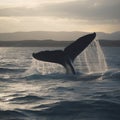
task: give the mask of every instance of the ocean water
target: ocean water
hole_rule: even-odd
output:
[[[64,70],[62,67],[51,64],[49,68],[42,63],[37,61],[32,58],[32,53],[42,50],[49,49],[56,49],[54,48],[49,48],[27,47],[20,48],[15,47],[15,48],[2,47],[0,50],[0,120],[62,120],[120,120],[120,47],[102,47],[103,51],[108,67],[106,71],[96,72],[92,72],[88,74],[83,71],[85,67],[84,65],[78,66],[83,69],[76,74],[78,75],[66,75]],[[93,65],[97,67],[97,64]],[[51,67],[53,69],[50,71]]]

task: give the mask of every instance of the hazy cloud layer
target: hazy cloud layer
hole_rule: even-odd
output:
[[[63,1],[57,0],[30,0],[26,0],[24,3],[24,0],[18,1],[20,0],[15,0],[15,1],[11,3],[12,0],[2,0],[1,4],[9,3],[5,5],[7,6],[2,7],[2,5],[0,5],[0,23],[3,29],[3,31],[7,30],[11,30],[11,26],[13,25],[16,27],[12,30],[14,31],[14,29],[19,30],[23,30],[21,29],[27,30],[34,29],[32,28],[39,30],[40,28],[43,30],[48,30],[52,28],[54,28],[54,30],[67,30],[71,29],[76,30],[87,30],[89,31],[94,30],[94,31],[103,29],[105,31],[114,31],[119,30],[120,26],[120,17],[119,13],[120,9],[120,0],[69,0],[61,0]],[[7,23],[9,27],[5,27],[3,26]],[[13,21],[15,21],[16,22],[12,22],[12,17],[13,19],[14,17]],[[93,29],[91,27],[94,25]]]
[[[107,19],[120,20],[120,14],[119,16],[120,6],[120,0],[114,0],[116,1],[110,0],[99,0],[99,3],[98,0],[94,0],[90,1],[91,0],[86,0],[82,2],[81,2],[78,0],[77,1],[61,4],[57,4],[53,6],[48,6],[48,10],[49,10],[52,16],[52,12],[53,13],[57,16],[67,17],[74,18],[83,19],[102,20]]]
[[[120,17],[119,13],[120,9],[120,0],[114,0],[116,1],[110,0],[91,0],[93,1],[87,0],[77,0],[75,1],[66,2],[58,3],[56,2],[52,4],[48,3],[49,4],[42,4],[37,7],[29,8],[27,6],[25,7],[21,7],[5,8],[0,10],[0,16],[55,16],[65,18],[83,19],[94,20],[109,20],[111,19],[117,22],[118,21],[120,21]]]

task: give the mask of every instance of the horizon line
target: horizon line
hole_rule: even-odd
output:
[[[9,33],[23,33],[27,32],[25,33],[32,32],[57,32],[55,33],[64,32],[79,32],[88,33],[92,33],[96,31],[87,32],[89,31],[53,31],[45,30],[41,31],[43,30],[37,31],[39,30],[33,31],[35,30],[31,31],[22,31],[8,32],[0,32],[0,34]],[[120,32],[120,31],[108,32],[102,32],[100,31],[95,33],[104,33],[109,34],[113,33]]]

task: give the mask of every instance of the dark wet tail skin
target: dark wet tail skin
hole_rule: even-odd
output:
[[[96,35],[96,33],[91,33],[93,34],[89,34],[79,38],[74,42],[67,46],[64,50],[65,51],[60,50],[48,51],[42,51],[37,53],[33,53],[32,56],[36,59],[41,61],[50,62],[57,63],[65,67],[66,71],[67,71],[69,65],[69,69],[70,68],[72,73],[74,74],[76,73],[74,68],[73,63],[75,59],[89,44],[95,39]]]
[[[74,61],[77,56],[92,42],[95,38],[96,37],[96,33],[94,31],[94,33],[86,35],[77,39],[76,41],[67,46],[64,50],[65,53],[69,56],[72,61]]]

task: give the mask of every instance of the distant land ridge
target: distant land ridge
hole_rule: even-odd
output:
[[[76,31],[70,32],[63,32],[65,31],[58,32],[42,31],[32,31],[30,32],[22,32],[6,33],[0,33],[0,41],[14,41],[29,40],[44,40],[49,39],[59,41],[73,41],[80,37],[81,36],[88,34],[90,33],[86,32],[80,32]],[[113,40],[120,40],[120,31],[117,32],[111,33],[109,33],[97,32],[97,39]]]
[[[0,41],[0,47],[64,47],[68,45],[72,42],[74,41],[61,41],[47,40],[25,40],[23,41]],[[120,47],[120,40],[99,40],[102,47],[103,46],[107,46],[112,47],[112,46],[116,47]]]
[[[76,31],[68,32],[63,32],[65,31],[58,32],[42,31],[32,31],[30,32],[23,32],[7,33],[0,33],[0,47],[47,47],[49,46],[54,47],[58,47],[67,46],[69,44],[73,41],[74,41],[81,36],[88,34],[88,32],[80,32]],[[100,40],[100,44],[103,46],[120,46],[120,31],[112,33],[107,33],[97,32],[97,39]]]

